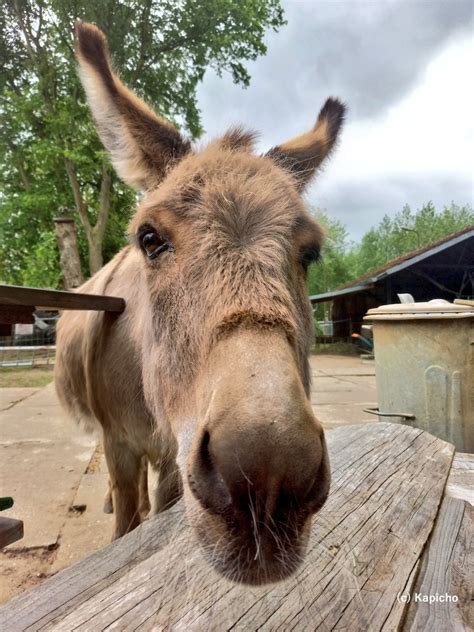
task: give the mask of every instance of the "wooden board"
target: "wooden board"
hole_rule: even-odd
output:
[[[125,301],[121,298],[89,294],[51,290],[14,286],[0,285],[0,304],[6,305],[23,306],[34,306],[37,308],[67,310],[92,310],[116,312],[123,312],[125,308]]]
[[[221,578],[203,561],[185,520],[181,504],[143,525],[127,536],[80,563],[16,598],[0,609],[0,621],[7,630],[163,630],[348,630],[395,630],[401,622],[407,605],[397,600],[397,594],[412,588],[423,549],[433,528],[453,455],[453,446],[420,430],[399,424],[378,423],[338,428],[327,433],[333,480],[329,500],[314,521],[309,549],[303,565],[291,579],[276,585],[252,588],[235,585]]]
[[[17,519],[5,517],[0,516],[0,549],[23,538],[24,532],[24,528],[23,521]]]
[[[454,498],[458,498],[474,505],[474,454],[456,452],[453,461],[446,487],[446,494]]]
[[[474,509],[469,503],[446,495],[443,500],[437,521],[428,546],[423,555],[419,574],[410,596],[410,605],[403,628],[404,632],[427,630],[434,632],[441,631],[470,631],[474,622],[474,604],[472,594],[474,584],[473,549]]]

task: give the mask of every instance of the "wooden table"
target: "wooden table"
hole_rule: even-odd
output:
[[[231,584],[217,575],[202,559],[185,519],[181,503],[87,559],[45,581],[40,587],[25,592],[0,609],[0,629],[12,632],[19,630],[80,630],[84,631],[125,630],[344,630],[348,632],[388,630],[427,630],[434,632],[469,629],[469,575],[472,571],[472,506],[464,497],[474,489],[468,479],[474,473],[472,456],[466,455],[453,463],[454,447],[420,430],[397,424],[378,423],[340,428],[327,432],[333,479],[330,497],[314,521],[308,554],[299,572],[282,584],[253,588]],[[415,603],[415,594],[452,596],[448,603]]]

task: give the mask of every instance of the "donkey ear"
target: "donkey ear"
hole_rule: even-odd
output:
[[[155,187],[163,178],[169,168],[190,151],[190,143],[167,121],[159,117],[142,101],[127,89],[111,69],[106,39],[104,35],[96,26],[86,23],[78,23],[75,30],[76,40],[76,55],[79,65],[79,72],[102,142],[111,155],[111,159],[118,174],[126,183],[137,188],[148,189]]]
[[[302,191],[313,177],[316,171],[331,152],[335,145],[344,120],[346,109],[345,105],[337,99],[329,98],[325,103],[319,114],[315,125],[312,130],[270,150],[267,155],[293,175],[296,181],[298,189]]]

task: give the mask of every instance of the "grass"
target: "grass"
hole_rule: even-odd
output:
[[[317,343],[313,346],[312,350],[312,354],[317,355],[322,354],[331,355],[354,356],[358,356],[359,354],[357,349],[355,345],[349,342],[338,341],[333,343],[328,344],[322,343]]]
[[[43,387],[52,382],[53,380],[53,371],[52,367],[48,368],[33,368],[11,367],[4,368],[0,368],[0,388],[11,387]]]

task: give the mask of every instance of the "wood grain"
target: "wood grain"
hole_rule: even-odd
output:
[[[397,593],[412,588],[423,549],[433,528],[453,455],[453,446],[420,430],[397,424],[378,423],[338,428],[327,433],[333,478],[330,496],[323,510],[315,517],[307,556],[302,566],[292,578],[279,584],[256,588],[242,587],[220,578],[203,560],[184,517],[181,503],[90,558],[48,580],[38,588],[20,595],[0,610],[0,620],[8,631],[25,630],[279,630],[396,630],[407,607],[397,601]]]
[[[452,464],[446,487],[445,493],[450,496],[464,500],[474,506],[474,454],[456,452]]]
[[[115,312],[120,313],[124,311],[125,307],[125,301],[121,298],[73,292],[70,292],[4,285],[0,285],[0,304],[6,305],[23,306],[34,306],[38,308],[66,310],[93,310]]]
[[[440,631],[471,631],[474,621],[473,592],[474,582],[473,549],[474,509],[469,503],[446,495],[443,500],[437,521],[428,545],[423,555],[418,576],[412,591],[410,604],[403,630],[412,632],[421,630]],[[423,600],[431,596],[435,600],[431,603]]]

